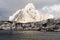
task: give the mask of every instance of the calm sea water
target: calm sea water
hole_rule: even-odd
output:
[[[60,32],[45,32],[33,31],[21,31],[15,32],[17,31],[11,32],[3,32],[5,31],[1,32],[0,30],[0,40],[60,40]]]

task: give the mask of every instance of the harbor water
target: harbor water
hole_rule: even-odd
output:
[[[34,31],[11,31],[13,32],[5,31],[0,31],[0,40],[60,40],[60,32],[46,32]]]

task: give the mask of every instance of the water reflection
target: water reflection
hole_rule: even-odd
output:
[[[60,32],[45,32],[33,31],[24,31],[18,32],[20,31],[16,32],[17,31],[11,33],[13,34],[8,33],[10,32],[1,32],[0,35],[0,40],[60,40]]]

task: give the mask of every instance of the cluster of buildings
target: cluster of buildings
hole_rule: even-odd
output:
[[[12,30],[25,31],[57,31],[58,30],[59,32],[60,26],[60,20],[50,19],[48,19],[48,20],[36,22],[32,22],[24,23],[18,23],[14,21],[0,21],[0,30]]]

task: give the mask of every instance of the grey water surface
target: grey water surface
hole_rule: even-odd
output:
[[[15,31],[11,32],[7,31],[9,32],[5,31],[0,31],[0,40],[60,40],[60,32],[46,32],[34,31]]]

